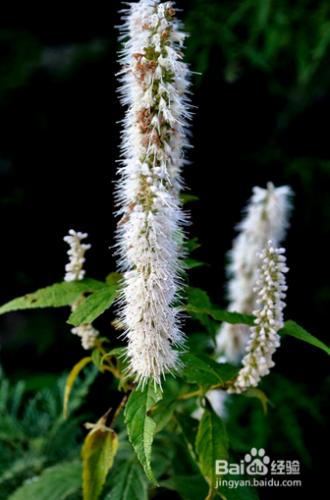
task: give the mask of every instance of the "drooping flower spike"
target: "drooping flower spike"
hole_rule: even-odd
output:
[[[256,297],[254,289],[258,264],[258,255],[264,248],[268,240],[272,240],[275,246],[279,246],[285,237],[291,208],[290,199],[292,195],[291,189],[287,186],[275,188],[273,184],[269,183],[266,190],[259,187],[253,187],[253,195],[245,211],[246,215],[238,227],[239,232],[229,256],[228,274],[230,279],[228,285],[229,310],[247,314],[251,314],[254,308]],[[224,323],[221,327],[217,336],[217,350],[221,359],[234,363],[239,362],[243,354],[249,334],[249,328],[243,325],[232,325]]]
[[[286,286],[285,274],[288,270],[286,263],[285,250],[282,248],[275,248],[272,242],[268,241],[266,248],[259,255],[258,278],[256,284],[255,291],[257,298],[257,308],[253,312],[255,316],[255,326],[250,329],[251,333],[246,349],[247,353],[243,359],[243,367],[240,371],[236,380],[229,392],[241,393],[250,387],[254,387],[258,385],[262,377],[267,376],[274,365],[272,358],[274,353],[280,344],[279,330],[283,327],[283,310],[285,306]]]
[[[83,267],[85,262],[85,252],[91,248],[91,244],[82,243],[89,235],[86,233],[77,232],[71,229],[68,235],[64,237],[64,240],[70,247],[68,251],[69,262],[65,267],[66,273],[64,278],[66,282],[79,281],[83,279],[85,275],[85,271]],[[81,338],[82,347],[86,350],[90,349],[94,347],[96,338],[98,337],[99,333],[93,326],[92,324],[84,324],[77,327],[72,328],[71,332]],[[71,310],[75,310],[79,303],[72,304]]]
[[[127,107],[122,136],[122,158],[120,163],[117,193],[118,212],[120,217],[117,233],[120,269],[124,275],[124,284],[121,298],[120,319],[125,326],[125,334],[128,340],[128,356],[131,373],[141,385],[150,378],[160,385],[162,376],[178,368],[178,350],[183,341],[177,310],[174,305],[177,300],[180,286],[183,228],[185,218],[179,196],[182,183],[181,171],[185,161],[183,149],[187,146],[186,127],[190,115],[187,94],[189,86],[189,69],[182,59],[182,50],[185,37],[176,18],[173,2],[160,3],[153,0],[142,0],[130,5],[124,16],[125,20],[122,30],[123,49],[121,53],[121,87],[122,103]]]

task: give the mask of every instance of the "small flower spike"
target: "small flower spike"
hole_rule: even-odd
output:
[[[280,344],[280,338],[277,332],[284,326],[283,317],[283,310],[285,306],[285,301],[287,287],[286,285],[285,274],[288,270],[286,263],[285,250],[282,248],[276,248],[270,240],[266,247],[259,255],[258,277],[255,288],[257,309],[253,312],[255,316],[255,326],[250,329],[251,334],[246,349],[247,353],[243,359],[243,367],[239,373],[235,383],[229,392],[243,393],[248,387],[256,387],[259,383],[261,378],[269,374],[270,370],[274,365],[272,358],[274,353]]]
[[[287,186],[276,188],[270,182],[265,190],[259,187],[253,187],[253,195],[245,211],[245,217],[238,226],[239,233],[233,244],[233,248],[229,255],[230,262],[228,268],[229,281],[228,286],[229,310],[247,314],[251,314],[254,308],[256,297],[253,289],[255,285],[258,262],[258,255],[264,248],[268,240],[272,240],[275,246],[279,246],[285,237],[288,226],[288,221],[291,210],[290,199],[292,195],[291,189]],[[219,331],[217,337],[217,350],[221,360],[237,364],[241,360],[249,334],[249,328],[243,325],[232,325],[224,322]]]
[[[66,274],[64,279],[68,282],[82,280],[85,275],[85,271],[83,268],[85,261],[85,252],[91,248],[91,244],[82,243],[89,235],[86,233],[77,232],[71,229],[68,235],[64,237],[64,241],[69,244],[70,247],[68,251],[69,258],[69,262],[65,267]],[[83,324],[71,330],[72,334],[79,336],[81,340],[82,347],[86,350],[92,349],[94,347],[96,339],[100,333],[90,324]],[[72,305],[72,311],[74,311],[78,305],[77,303]]]
[[[66,274],[64,278],[67,282],[79,280],[83,279],[85,275],[85,271],[83,268],[85,261],[85,255],[86,251],[90,249],[92,245],[82,243],[82,240],[86,239],[89,236],[85,233],[77,232],[71,229],[68,235],[64,237],[64,240],[70,247],[67,253],[69,257],[69,263],[65,267]]]

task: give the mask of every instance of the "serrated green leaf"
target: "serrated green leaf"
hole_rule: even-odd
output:
[[[72,463],[68,463],[56,465],[45,470],[39,477],[35,477],[33,481],[28,481],[15,491],[7,500],[65,500],[77,492],[81,489],[81,465],[78,461]]]
[[[106,495],[105,500],[148,500],[148,483],[142,468],[135,460],[130,460],[120,464],[115,478],[114,485],[110,492]]]
[[[184,367],[180,374],[181,377],[188,382],[195,383],[205,386],[222,385],[234,379],[240,369],[231,365],[218,363],[206,355],[202,354],[196,355],[188,353],[181,356]]]
[[[157,483],[151,468],[151,459],[152,445],[156,429],[156,424],[153,419],[149,416],[148,412],[155,404],[161,400],[162,396],[160,389],[154,386],[154,384],[151,380],[143,389],[135,389],[131,394],[128,400],[125,410],[125,420],[127,427],[129,439],[134,449],[139,460],[142,465],[149,480],[155,485]]]
[[[118,281],[110,285],[108,285],[96,291],[79,304],[71,314],[67,322],[69,325],[78,326],[82,324],[90,324],[108,309],[109,309],[116,299],[119,288],[119,283]]]
[[[200,421],[196,438],[196,446],[195,444],[200,469],[203,475],[210,487],[210,492],[215,489],[218,478],[216,474],[216,460],[226,460],[228,457],[228,439],[224,425],[221,419],[210,409],[205,409],[201,421]]]
[[[0,307],[0,315],[6,313],[19,310],[55,307],[64,307],[72,304],[84,293],[93,292],[104,287],[104,283],[91,279],[86,279],[80,281],[59,283],[39,290],[35,292],[13,300]]]
[[[205,498],[207,494],[208,490],[207,484],[203,478],[204,477],[198,476],[174,476],[169,479],[161,481],[160,486],[164,487],[168,489],[173,490],[179,493],[180,497],[184,500],[201,500]]]
[[[118,438],[115,432],[106,426],[106,417],[102,417],[96,425],[92,429],[86,438],[82,449],[83,469],[83,500],[97,500],[101,494],[107,475],[113,464],[114,458],[118,449]]]
[[[291,336],[316,347],[322,350],[330,356],[330,347],[328,346],[308,332],[297,323],[291,320],[285,322],[284,328],[278,333],[285,335]]]
[[[68,405],[71,392],[74,383],[81,371],[91,362],[92,362],[92,358],[90,357],[86,357],[82,359],[73,367],[73,368],[69,374],[66,382],[64,395],[63,412],[63,417],[67,419],[68,413]]]

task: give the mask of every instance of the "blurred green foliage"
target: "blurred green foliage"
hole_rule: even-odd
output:
[[[224,56],[225,64],[223,70],[224,77],[227,82],[234,82],[246,71],[252,68],[260,69],[269,75],[269,83],[274,91],[287,94],[289,87],[305,92],[309,90],[320,91],[328,86],[330,79],[330,69],[327,64],[330,48],[330,6],[328,0],[299,0],[295,2],[288,0],[194,0],[182,1],[178,0],[178,5],[183,8],[185,26],[189,36],[187,51],[187,58],[192,64],[192,70],[205,74],[210,65],[210,54],[213,48],[218,48]],[[0,79],[0,90],[11,89],[26,85],[29,77],[40,67],[62,76],[69,76],[81,65],[100,58],[109,47],[109,41],[105,38],[95,38],[83,43],[67,43],[57,46],[44,47],[39,37],[27,29],[7,29],[0,29],[1,60]]]
[[[287,93],[287,83],[293,86],[307,86],[321,71],[323,85],[328,85],[330,73],[327,63],[330,46],[330,6],[328,0],[301,0],[294,2],[287,0],[234,0],[228,1],[194,0],[186,18],[187,31],[191,33],[188,46],[188,57],[196,61],[194,68],[203,73],[209,68],[209,56],[211,47],[219,47],[225,58],[226,63],[224,74],[227,81],[232,82],[239,78],[240,74],[250,66],[263,70],[272,77],[271,83],[274,89]],[[276,76],[282,71],[288,74],[288,82],[276,82]]]
[[[80,426],[85,417],[81,415],[67,420],[63,420],[63,396],[65,384],[65,377],[60,378],[48,387],[36,392],[27,390],[25,382],[21,381],[14,384],[10,383],[6,378],[0,375],[0,500],[7,500],[12,492],[16,490],[25,481],[41,474],[52,465],[64,462],[73,462],[79,460],[82,435]],[[96,370],[92,369],[87,374],[84,379],[79,381],[70,402],[70,408],[72,412],[80,408],[96,375]]]

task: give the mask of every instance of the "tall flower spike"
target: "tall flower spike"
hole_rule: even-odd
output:
[[[82,241],[88,237],[88,233],[77,232],[71,229],[68,235],[64,237],[64,241],[69,244],[68,257],[69,255],[69,262],[65,268],[66,272],[64,280],[68,282],[82,280],[85,275],[85,271],[83,268],[85,261],[85,254],[87,250],[91,248],[91,244],[82,243]],[[95,341],[99,333],[91,324],[84,324],[72,329],[71,332],[81,338],[82,347],[86,350],[93,348],[95,344]],[[78,302],[72,305],[72,311],[74,311],[78,305]]]
[[[258,279],[256,283],[255,291],[257,296],[257,309],[253,312],[256,317],[255,322],[255,326],[251,328],[251,335],[247,347],[247,353],[243,360],[243,367],[239,373],[235,383],[229,392],[241,393],[248,388],[257,386],[261,378],[269,374],[270,370],[274,365],[272,358],[274,353],[280,344],[280,338],[278,332],[283,326],[283,310],[285,306],[284,300],[286,296],[286,292],[287,288],[285,278],[285,273],[289,270],[286,266],[285,250],[281,248],[278,249],[274,247],[272,242],[268,241],[266,248],[259,255],[259,260]]]
[[[131,373],[141,385],[150,378],[160,385],[162,376],[176,369],[179,364],[177,347],[183,344],[183,335],[180,330],[178,312],[174,305],[178,297],[181,269],[183,224],[185,219],[179,196],[182,183],[181,170],[185,162],[183,151],[186,146],[186,125],[190,115],[187,96],[189,71],[187,66],[182,60],[182,49],[185,37],[175,16],[173,2],[160,3],[154,0],[143,0],[131,4],[125,14],[125,23],[122,29],[122,38],[124,45],[121,55],[121,88],[122,102],[127,108],[122,137],[122,157],[119,170],[120,178],[116,193],[120,219],[117,230],[119,258],[119,265],[124,274],[124,284],[121,299],[121,320],[125,326],[125,334],[128,340],[128,355]]]
[[[253,195],[245,211],[245,217],[238,226],[239,234],[235,240],[229,256],[230,261],[228,269],[228,274],[230,278],[228,285],[229,310],[247,314],[251,314],[255,304],[256,297],[253,289],[255,284],[258,261],[257,256],[265,246],[268,240],[272,240],[275,246],[280,245],[286,234],[291,207],[290,200],[292,192],[288,185],[277,188],[270,182],[265,190],[259,187],[253,187]],[[240,362],[249,334],[249,329],[243,325],[232,325],[224,323],[221,327],[217,336],[217,350],[221,359],[234,363]]]

